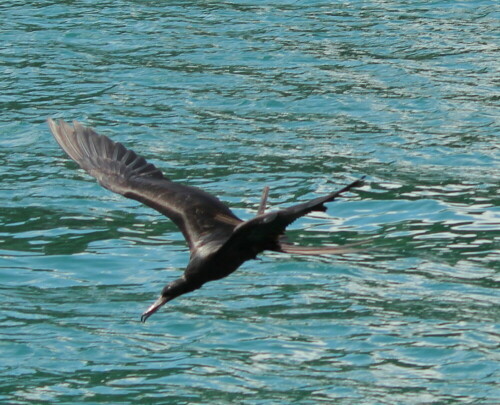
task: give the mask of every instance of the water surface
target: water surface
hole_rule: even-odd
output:
[[[11,1],[0,4],[0,158],[1,402],[12,404],[81,404],[114,403],[145,404],[430,404],[494,404],[499,397],[499,283],[498,133],[498,7],[494,1],[333,2],[313,1],[248,2],[194,1],[155,2],[147,1]],[[297,257],[267,253],[227,278],[178,299],[143,325],[138,318],[166,283],[179,276],[188,260],[188,250],[175,226],[156,212],[102,189],[63,155],[44,123],[48,116],[80,120],[146,156],[172,179],[205,188],[225,201],[245,220],[255,215],[263,186],[270,185],[270,207],[277,208],[331,191],[364,174],[368,184],[330,205],[326,214],[304,218],[290,226],[290,240],[307,245],[340,244],[369,239],[375,249],[342,257]]]

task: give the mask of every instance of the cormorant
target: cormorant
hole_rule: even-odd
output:
[[[265,212],[268,187],[264,191],[257,216],[247,221],[241,220],[223,203],[214,196],[198,188],[181,184],[165,178],[160,170],[133,151],[116,142],[75,121],[72,126],[62,120],[57,123],[49,117],[48,124],[55,139],[71,159],[98,181],[100,185],[114,192],[138,201],[158,211],[169,218],[178,226],[186,240],[190,250],[190,260],[182,276],[164,287],[160,296],[141,316],[142,323],[167,302],[181,295],[197,289],[207,282],[228,276],[247,260],[253,259],[264,250],[308,255],[351,253],[350,245],[331,247],[302,247],[287,243],[284,237],[285,228],[298,218],[314,211],[326,211],[325,203],[332,201],[342,193],[363,184],[363,178],[355,181],[336,192],[276,211]]]

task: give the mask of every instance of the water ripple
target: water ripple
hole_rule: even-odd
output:
[[[498,184],[497,7],[494,1],[458,2],[315,2],[176,1],[165,4],[145,0],[92,2],[12,1],[1,4],[0,67],[0,198],[0,255],[2,350],[0,401],[15,404],[133,403],[350,404],[495,403],[500,396],[498,347],[500,343],[498,289],[499,235]],[[189,259],[183,239],[173,224],[151,210],[100,188],[65,158],[50,137],[44,120],[49,116],[82,120],[145,155],[171,178],[202,187],[224,199],[245,220],[255,214],[263,186],[270,185],[270,207],[277,208],[327,192],[365,174],[368,184],[331,205],[326,213],[302,219],[290,227],[289,239],[306,245],[339,244],[368,240],[370,249],[341,257],[294,257],[272,253],[242,267],[236,274],[176,301],[144,326],[137,319],[166,282],[178,276]]]

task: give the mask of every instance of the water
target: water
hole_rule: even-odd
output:
[[[8,404],[292,404],[494,404],[499,399],[499,271],[498,146],[498,5],[493,1],[334,2],[312,1],[251,2],[51,1],[5,1],[0,6],[0,198],[1,361],[0,368],[0,402]],[[271,185],[270,204],[275,208],[325,193],[366,173],[369,184],[330,205],[327,213],[298,221],[290,229],[290,239],[307,245],[348,243],[371,238],[374,250],[342,257],[307,258],[265,253],[260,261],[248,262],[232,276],[178,299],[143,325],[139,314],[156,298],[164,284],[181,274],[189,255],[176,226],[152,210],[102,189],[65,157],[50,135],[45,120],[47,116],[78,119],[145,155],[172,179],[203,187],[231,205],[237,215],[248,220],[255,213],[263,186]]]

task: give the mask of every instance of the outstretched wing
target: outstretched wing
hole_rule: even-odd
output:
[[[292,253],[307,254],[346,253],[341,251],[341,247],[329,247],[324,248],[322,253],[319,252],[320,248],[313,248],[301,247],[289,244],[284,241],[282,237],[285,231],[286,227],[299,218],[313,211],[326,211],[325,203],[333,201],[336,197],[352,188],[362,186],[364,177],[357,180],[337,191],[324,196],[277,211],[273,211],[265,214],[259,215],[249,220],[242,223],[236,227],[230,239],[226,242],[225,247],[243,244],[250,245],[256,245],[264,249],[274,250]]]
[[[232,233],[235,227],[242,222],[229,208],[214,196],[200,189],[171,181],[163,176],[162,172],[133,151],[124,147],[121,143],[114,142],[105,136],[97,134],[92,128],[86,127],[75,121],[72,126],[61,120],[57,123],[49,118],[48,123],[54,137],[65,152],[82,168],[98,180],[100,185],[112,191],[150,206],[171,219],[182,231],[192,253],[205,244],[211,242],[223,243]]]

